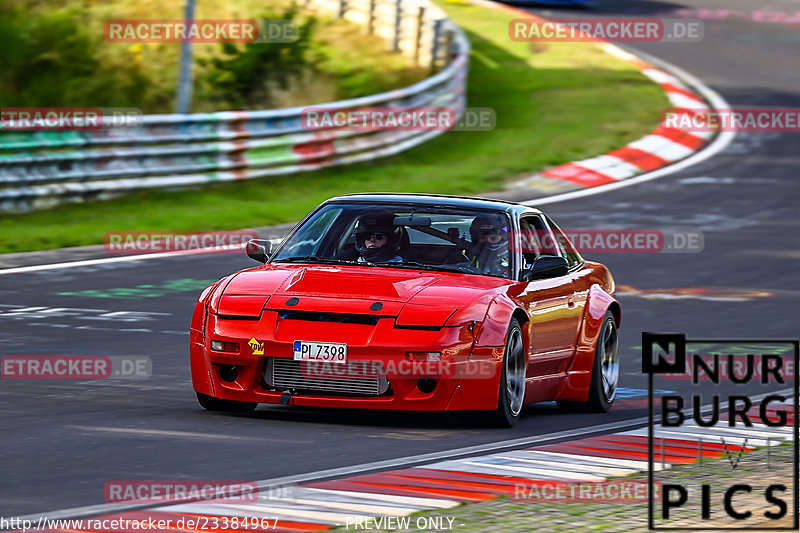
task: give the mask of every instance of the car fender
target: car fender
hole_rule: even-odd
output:
[[[509,325],[512,318],[519,308],[517,304],[505,294],[500,294],[493,297],[483,313],[482,319],[476,323],[475,340],[469,361],[469,365],[454,392],[447,407],[448,410],[488,410],[497,408],[499,387],[502,371],[502,362]],[[473,317],[477,318],[477,308],[471,311]]]
[[[204,350],[204,329],[208,311],[211,302],[215,297],[217,302],[226,285],[234,275],[223,278],[203,290],[195,305],[190,324],[190,344],[189,348],[190,362],[190,368],[194,390],[210,396],[214,395],[213,382],[210,375],[211,364]]]
[[[558,400],[587,401],[594,361],[596,345],[604,317],[608,310],[612,310],[619,324],[621,319],[620,306],[616,299],[608,293],[598,284],[594,284],[590,287],[583,316],[579,330],[575,355],[567,371],[567,377],[564,387],[559,395]]]
[[[505,346],[509,325],[512,318],[519,306],[505,294],[501,294],[494,297],[489,304],[485,315],[478,329],[476,337],[476,346]]]
[[[230,282],[242,272],[237,272],[219,280],[215,285],[214,289],[209,292],[208,297],[208,310],[212,313],[216,313],[218,309],[222,295]]]

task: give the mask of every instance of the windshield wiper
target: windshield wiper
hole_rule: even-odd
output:
[[[277,259],[273,260],[276,262],[308,262],[313,263],[336,264],[351,264],[355,262],[341,259],[327,258],[322,258],[312,255],[307,256],[296,256]]]
[[[475,274],[476,271],[466,266],[450,265],[434,265],[411,261],[404,261],[400,262],[378,262],[373,264],[384,266],[396,267],[400,268],[407,267],[422,267],[423,269],[436,270],[455,272],[461,272]]]

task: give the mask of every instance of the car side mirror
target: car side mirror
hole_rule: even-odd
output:
[[[251,258],[262,263],[266,263],[272,251],[272,242],[268,240],[256,239],[250,239],[246,245],[246,253]]]
[[[568,274],[568,264],[565,258],[558,256],[539,256],[534,261],[530,269],[526,269],[522,271],[522,281],[529,282],[540,279],[547,279],[562,276]]]

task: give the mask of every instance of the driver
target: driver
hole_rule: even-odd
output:
[[[507,276],[509,271],[509,255],[507,222],[504,216],[497,214],[479,214],[470,225],[471,246],[464,254],[468,260],[467,266],[474,269],[483,274]]]
[[[393,224],[395,215],[387,210],[363,215],[357,221],[354,229],[355,241],[355,247],[359,254],[358,263],[368,262],[403,262],[402,257],[397,254],[400,243],[400,228]]]

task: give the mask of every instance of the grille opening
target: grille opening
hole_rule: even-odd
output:
[[[264,389],[276,391],[292,390],[296,394],[310,393],[317,394],[323,393],[338,396],[357,396],[366,397],[388,396],[392,394],[391,387],[384,373],[373,372],[352,377],[326,374],[323,369],[322,375],[312,375],[304,370],[301,364],[305,362],[282,358],[265,358],[261,384]]]
[[[375,326],[383,316],[376,315],[337,313],[331,313],[307,311],[283,310],[278,310],[280,318],[286,320],[300,320],[322,322],[332,322]]]

